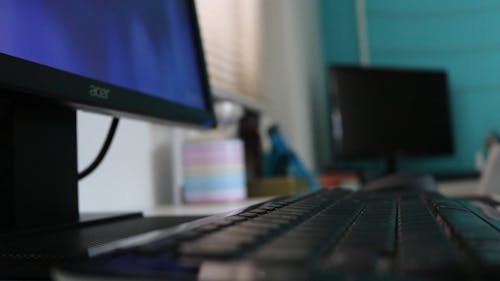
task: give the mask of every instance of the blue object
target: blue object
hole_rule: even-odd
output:
[[[272,145],[270,158],[271,164],[271,176],[291,176],[299,178],[305,178],[308,180],[310,189],[314,191],[320,189],[320,185],[316,177],[305,167],[300,159],[296,154],[286,143],[277,126],[274,126],[269,129],[269,135]]]

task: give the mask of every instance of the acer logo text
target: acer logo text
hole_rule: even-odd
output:
[[[90,85],[89,94],[92,98],[93,97],[106,100],[109,98],[109,93],[112,91],[109,89],[105,88],[94,85]]]

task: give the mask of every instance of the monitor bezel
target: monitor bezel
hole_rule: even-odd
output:
[[[189,1],[188,6],[190,17],[190,21],[193,26],[197,55],[202,81],[202,86],[205,103],[205,110],[158,98],[145,93],[61,70],[5,54],[0,52],[0,91],[10,91],[26,93],[53,99],[59,102],[75,108],[121,117],[129,117],[151,121],[184,124],[198,127],[213,128],[217,125],[213,108],[213,102],[200,32],[194,1]],[[106,98],[91,95],[91,89],[96,86],[110,91]]]

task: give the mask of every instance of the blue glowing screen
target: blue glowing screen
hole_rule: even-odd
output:
[[[0,0],[0,52],[9,55],[75,74],[105,82],[199,109],[205,109],[206,105],[203,87],[203,76],[197,50],[195,32],[187,0],[70,0]]]

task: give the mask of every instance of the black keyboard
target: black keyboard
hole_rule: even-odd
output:
[[[348,280],[445,280],[500,280],[500,221],[487,216],[478,208],[466,200],[451,199],[435,193],[399,192],[351,192],[339,189],[305,195],[276,199],[229,216],[219,218],[138,246],[119,250],[88,262],[66,268],[69,272],[85,274],[91,272],[104,276],[123,276],[131,278],[157,278],[179,280]]]

